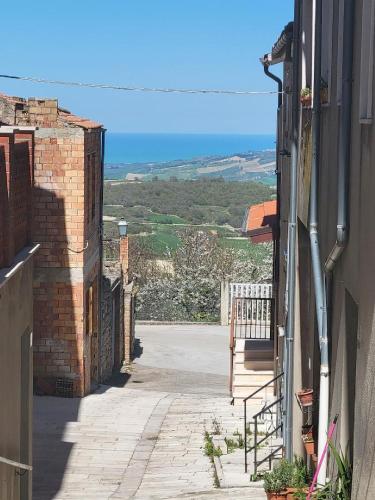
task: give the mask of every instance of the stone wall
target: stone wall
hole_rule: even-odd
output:
[[[124,327],[123,320],[123,284],[121,272],[121,268],[118,262],[110,262],[106,261],[104,266],[102,290],[102,330],[101,334],[100,367],[101,369],[100,378],[103,383],[110,378],[114,370],[120,369],[123,362],[124,338],[123,332]]]

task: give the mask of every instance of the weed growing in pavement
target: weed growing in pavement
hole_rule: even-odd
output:
[[[213,431],[212,435],[220,435],[222,433],[222,429],[219,421],[215,418],[212,421]]]
[[[213,438],[206,430],[205,435],[205,442],[204,449],[205,455],[210,457],[212,461],[214,456],[221,456],[223,453],[220,447],[221,446],[216,447],[213,442]]]

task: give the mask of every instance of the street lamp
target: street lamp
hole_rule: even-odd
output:
[[[128,226],[128,222],[123,219],[122,219],[118,222],[117,227],[118,225],[118,231],[120,238],[120,239],[125,237],[127,236]]]

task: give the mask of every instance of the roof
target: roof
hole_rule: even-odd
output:
[[[26,99],[16,96],[10,96],[0,92],[0,99],[12,106],[20,105],[26,108],[22,111],[27,114],[28,109],[27,106],[29,105],[33,106],[37,103],[42,103],[50,101],[54,103],[52,107],[56,110],[57,106],[57,121],[56,126],[58,127],[60,122],[61,127],[61,123],[81,127],[87,129],[101,128],[102,124],[99,123],[84,117],[81,117],[73,114],[69,111],[58,106],[58,102],[57,99],[43,98],[32,98]],[[8,123],[8,125],[14,125],[14,123]]]
[[[277,40],[272,47],[271,52],[264,55],[260,60],[262,64],[272,65],[281,62],[290,55],[288,54],[292,40],[293,34],[293,22],[289,22],[284,28],[284,29]]]
[[[90,119],[78,116],[71,113],[66,110],[62,110],[61,108],[58,108],[58,115],[60,119],[67,123],[78,126],[88,129],[97,128],[101,128],[102,126],[101,124]]]
[[[272,235],[268,239],[272,240],[273,233],[277,220],[277,200],[270,200],[272,201],[267,201],[260,204],[249,206],[246,212],[242,230],[244,234],[253,238],[254,237],[262,235]],[[266,241],[263,237],[262,241]]]

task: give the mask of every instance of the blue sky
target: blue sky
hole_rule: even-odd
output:
[[[38,0],[34,2],[21,0],[2,4],[2,41],[0,73],[33,76],[55,79],[156,87],[215,88],[254,90],[275,90],[275,84],[264,75],[258,58],[269,50],[284,26],[292,19],[293,0],[108,0],[104,2],[96,0]],[[274,132],[276,96],[224,96],[126,93],[104,90],[82,89],[17,82],[0,79],[0,90],[6,93],[25,96],[58,97],[61,105],[74,112],[100,121],[111,131],[138,132],[255,133],[264,134]]]

